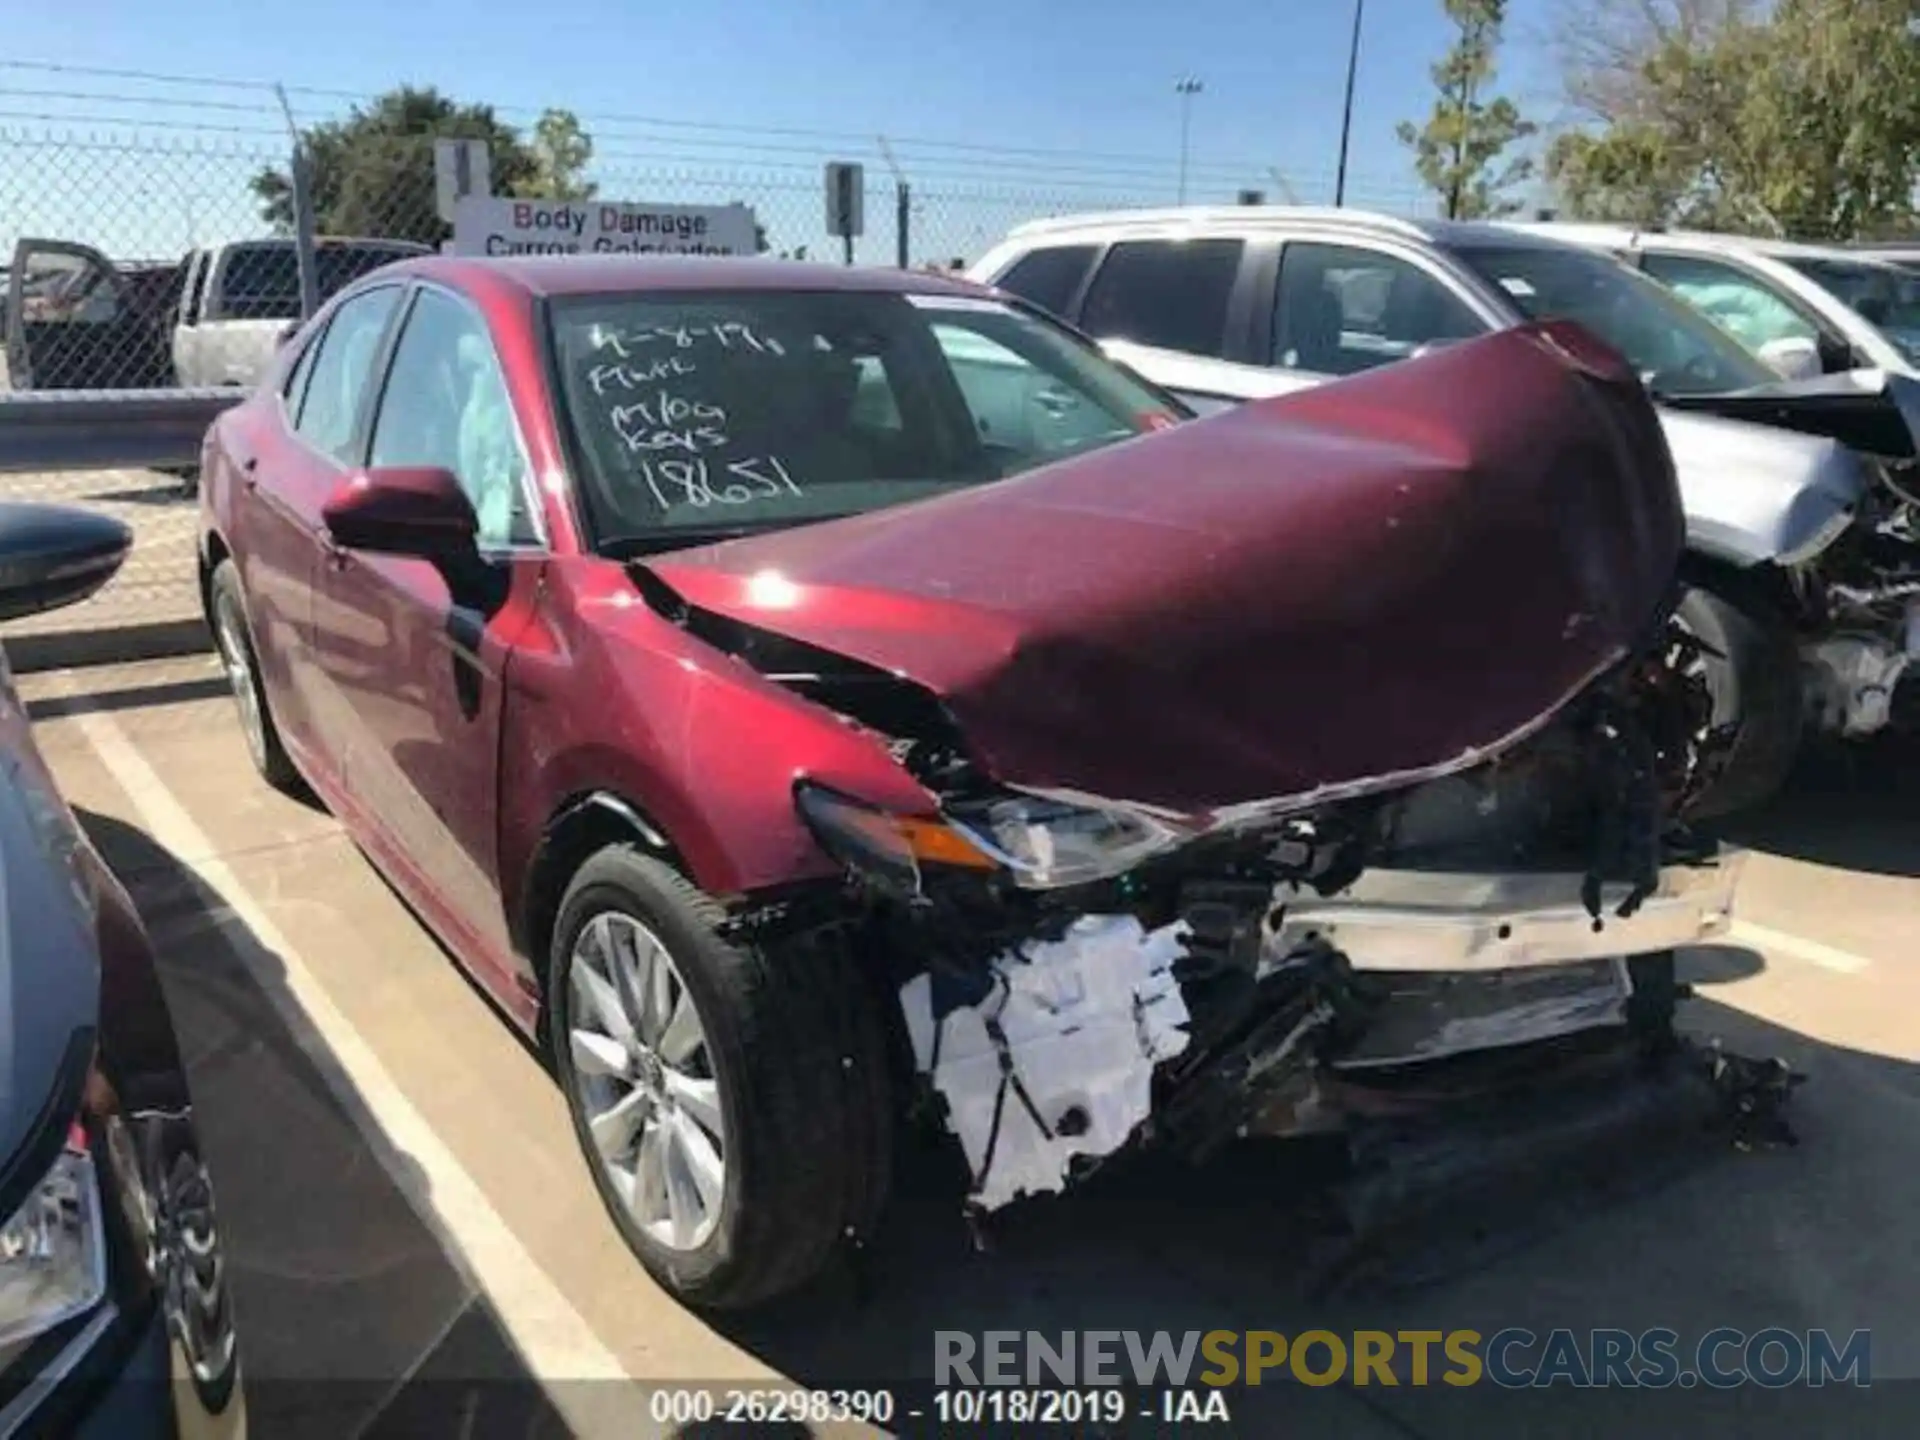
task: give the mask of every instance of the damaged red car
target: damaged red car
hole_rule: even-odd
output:
[[[745,1307],[795,1287],[872,1230],[886,1194],[894,1122],[919,1097],[959,1142],[978,1211],[1067,1186],[1101,1159],[1152,1141],[1204,1154],[1230,1139],[1358,1128],[1435,1102],[1535,1085],[1530,1068],[1600,1047],[1645,1057],[1673,1044],[1673,950],[1728,923],[1739,856],[1690,839],[1672,820],[1712,759],[1699,657],[1670,622],[1683,522],[1657,418],[1625,365],[1576,328],[1510,330],[1307,393],[1200,420],[1019,302],[954,279],[750,261],[432,257],[385,269],[343,292],[289,342],[259,392],[215,424],[203,456],[203,593],[256,764],[276,784],[307,780],[462,963],[549,1049],[597,1187],[639,1260],[690,1304]]]

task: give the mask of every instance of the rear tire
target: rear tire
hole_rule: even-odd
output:
[[[1687,818],[1698,821],[1720,818],[1753,808],[1771,797],[1784,785],[1798,754],[1804,723],[1804,690],[1798,654],[1784,623],[1760,608],[1741,606],[1711,591],[1689,587],[1677,608],[1677,619],[1716,653],[1704,656],[1708,688],[1712,696],[1714,726],[1735,725],[1735,737],[1721,773],[1695,801]]]
[[[643,1266],[686,1305],[715,1310],[749,1309],[797,1288],[824,1269],[843,1242],[866,1239],[884,1201],[891,1164],[892,1111],[883,1035],[872,999],[844,950],[832,942],[765,947],[721,938],[722,908],[671,868],[628,845],[614,845],[595,853],[577,870],[560,905],[550,959],[548,1043],[582,1149],[607,1212]],[[651,942],[667,965],[660,1003],[649,1012],[656,974],[644,952]],[[680,1018],[678,1001],[690,1002],[697,1024]],[[725,1178],[712,1184],[716,1157]],[[690,1207],[699,1221],[680,1224]]]
[[[287,793],[299,793],[302,781],[280,738],[259,672],[236,565],[229,557],[219,562],[210,580],[208,611],[217,650],[232,688],[248,753],[257,771],[273,787]]]

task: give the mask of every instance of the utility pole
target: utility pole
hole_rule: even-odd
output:
[[[1181,130],[1178,189],[1178,204],[1185,205],[1187,197],[1187,180],[1191,105],[1193,98],[1203,90],[1203,81],[1189,75],[1177,81],[1174,88],[1180,97],[1181,111]]]
[[[1336,178],[1335,207],[1343,206],[1355,83],[1364,9],[1364,0],[1355,0],[1349,52]]]

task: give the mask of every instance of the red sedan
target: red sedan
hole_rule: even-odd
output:
[[[1268,1113],[1251,1076],[1280,1000],[1218,990],[1218,967],[1302,977],[1275,887],[1347,880],[1388,854],[1382,815],[1426,855],[1490,810],[1434,799],[1502,755],[1569,888],[1525,905],[1577,907],[1583,886],[1625,899],[1603,942],[1585,920],[1550,931],[1517,899],[1496,928],[1526,954],[1460,949],[1461,968],[1582,966],[1595,987],[1625,990],[1614,956],[1667,949],[1724,917],[1721,882],[1658,847],[1689,757],[1668,744],[1634,786],[1567,738],[1673,702],[1658,680],[1680,512],[1651,409],[1611,357],[1573,335],[1508,333],[1290,401],[1190,423],[1178,406],[1045,317],[965,281],[741,260],[425,258],[378,271],[331,300],[285,347],[261,388],[215,424],[204,455],[202,573],[209,617],[263,774],[306,781],[470,970],[549,1047],[603,1199],[629,1245],[691,1303],[749,1305],[794,1286],[871,1228],[885,1190],[895,1102],[907,1084],[938,1092],[975,1173],[974,1200],[1056,1189],[1140,1130],[1148,1103],[1187,1113],[1197,1139]],[[1347,920],[1343,963],[1392,969],[1413,936],[1438,936],[1434,895]],[[1460,947],[1492,946],[1482,843],[1460,871]],[[1592,861],[1592,836],[1647,841],[1628,872]]]

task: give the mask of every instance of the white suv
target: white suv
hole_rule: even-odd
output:
[[[1893,690],[1920,652],[1920,491],[1832,438],[1852,423],[1842,410],[1858,397],[1794,390],[1727,331],[1666,287],[1596,248],[1506,225],[1399,219],[1340,208],[1235,207],[1121,212],[1052,219],[1017,228],[968,272],[1072,323],[1112,355],[1201,411],[1313,386],[1466,338],[1551,317],[1580,322],[1627,358],[1658,402],[1689,522],[1681,619],[1708,640],[1717,723],[1734,736],[1728,765],[1702,813],[1742,809],[1769,794],[1786,775],[1805,723],[1857,737],[1889,723]],[[1912,429],[1896,402],[1891,424]]]
[[[1660,281],[1729,330],[1749,348],[1788,377],[1874,368],[1920,376],[1920,277],[1869,252],[1709,233],[1641,230],[1626,226],[1562,223],[1511,224],[1514,230],[1601,249]]]

